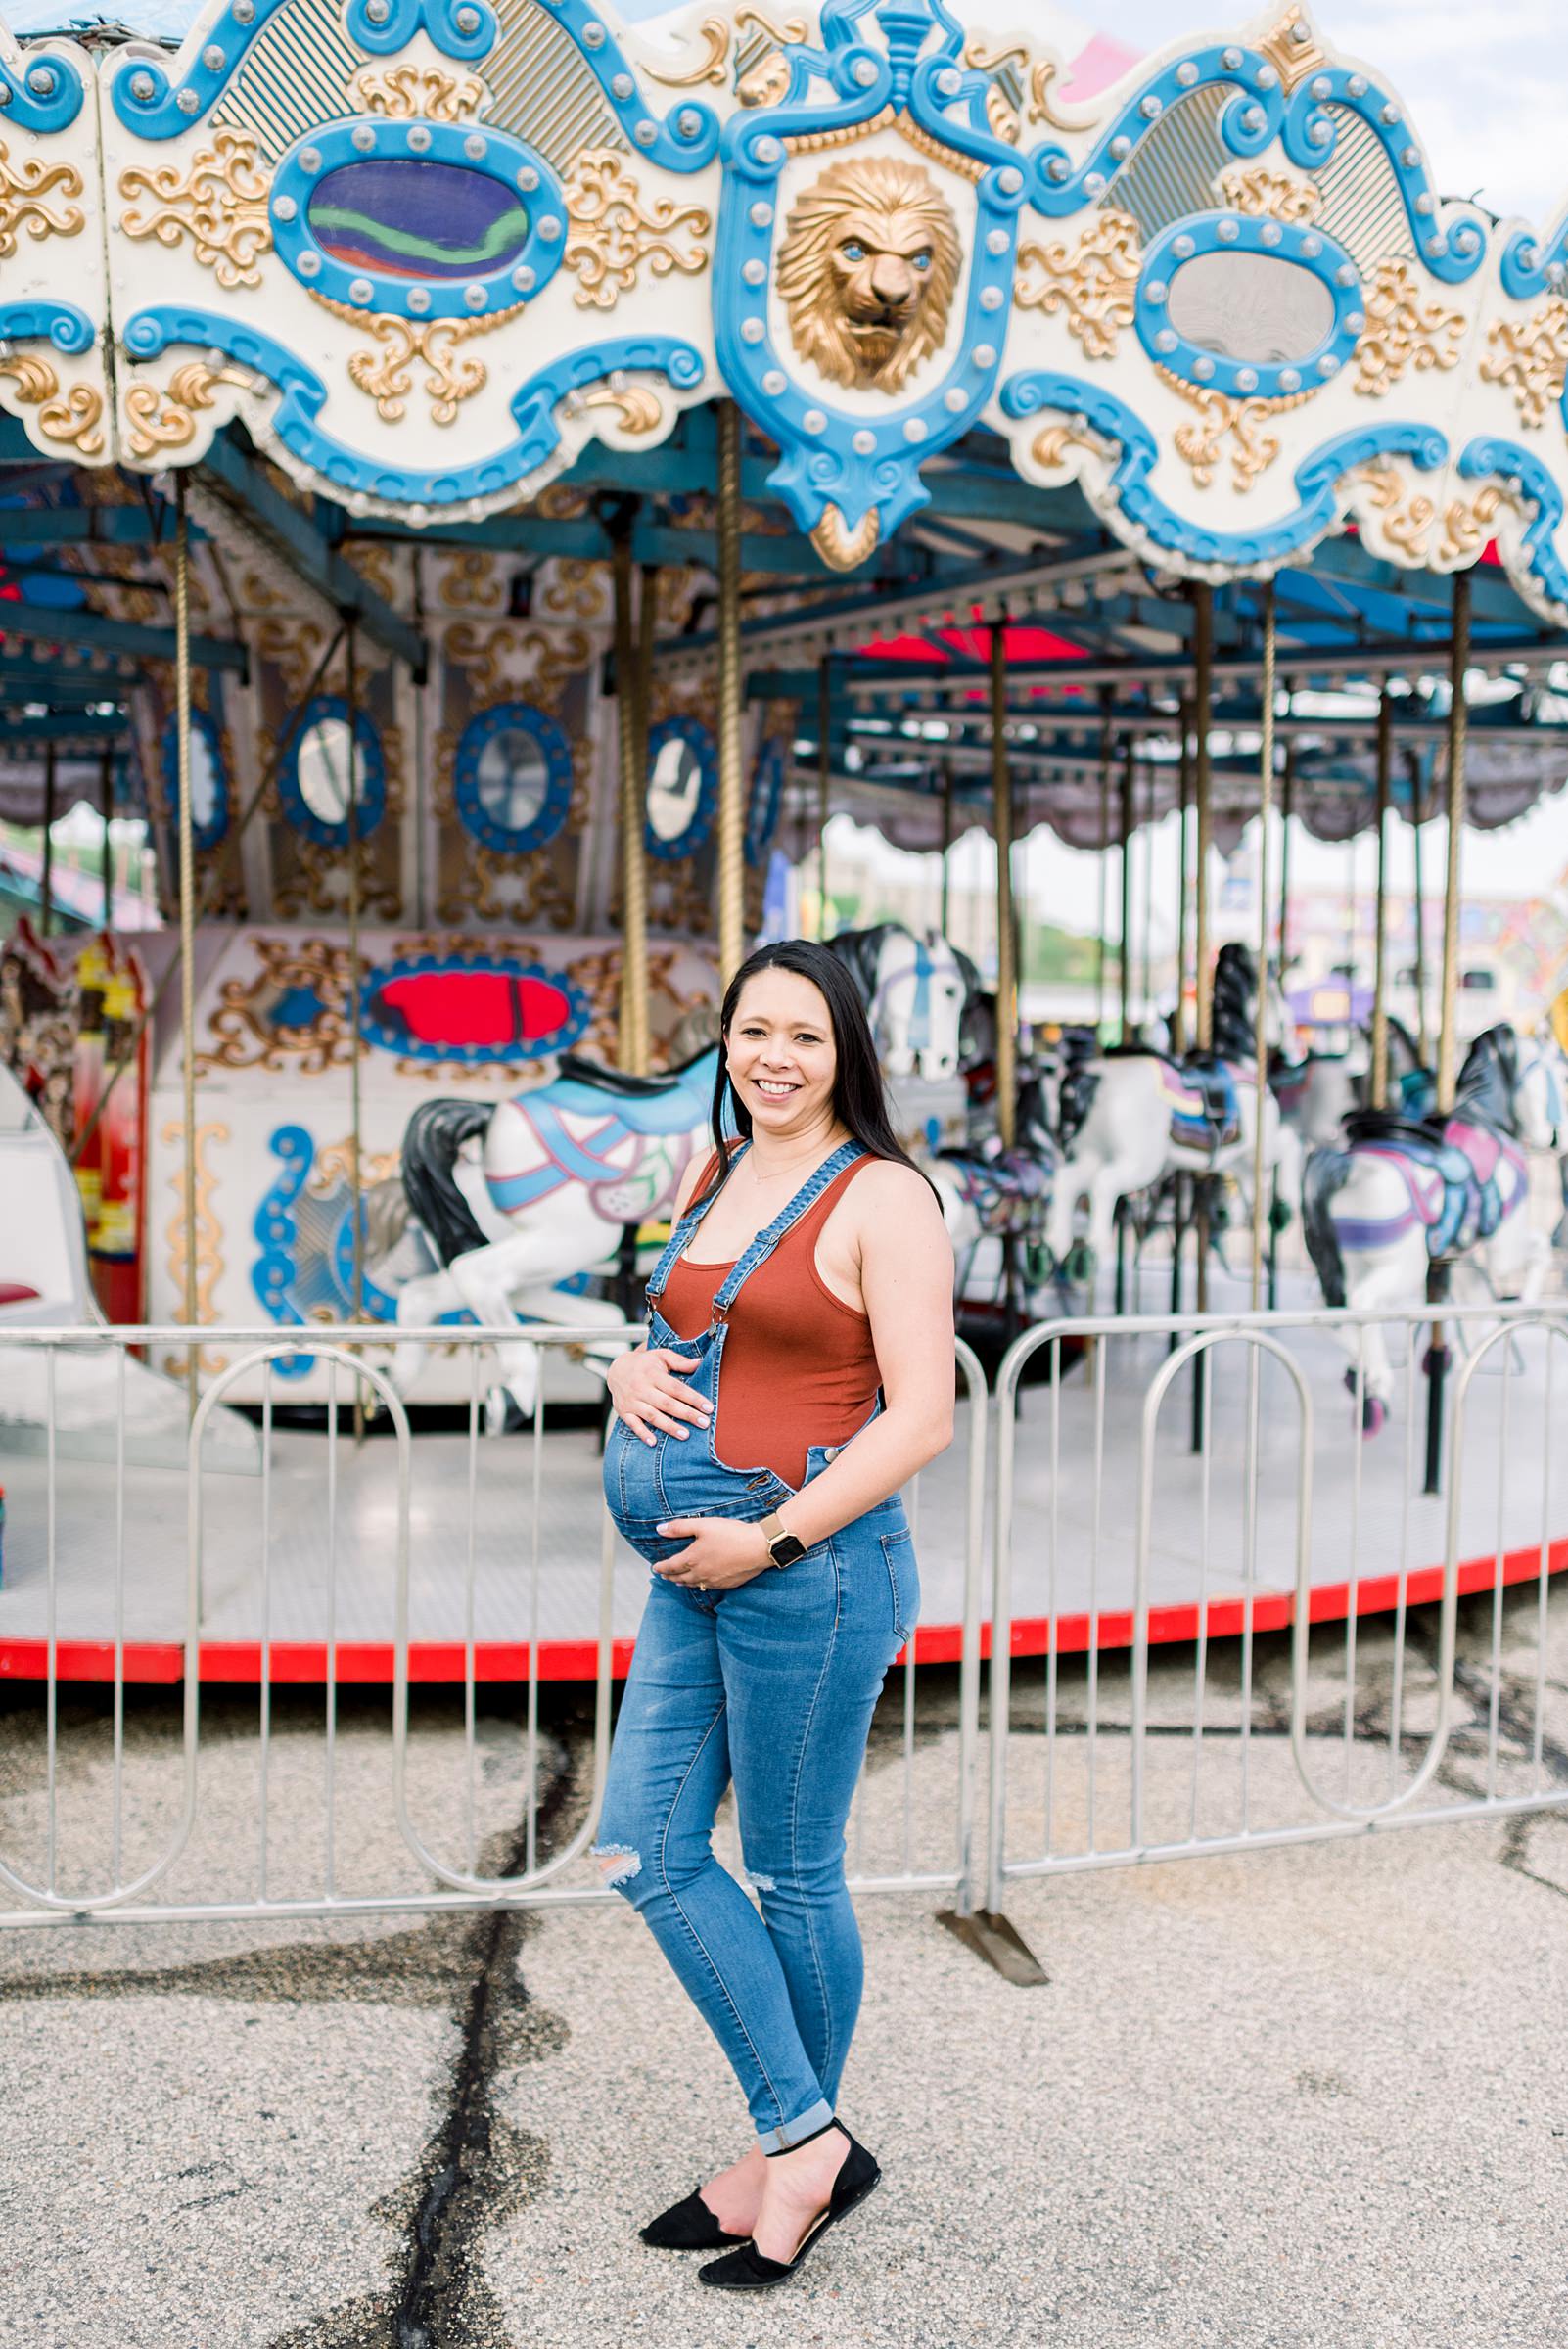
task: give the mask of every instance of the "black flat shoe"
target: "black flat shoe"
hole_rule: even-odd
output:
[[[758,2292],[772,2289],[792,2276],[830,2227],[848,2215],[874,2190],[882,2175],[873,2155],[845,2131],[851,2148],[837,2177],[829,2203],[814,2219],[790,2262],[778,2262],[759,2252],[751,2239],[699,2271],[699,2281],[715,2288],[741,2292]]]
[[[639,2238],[650,2247],[679,2250],[715,2250],[748,2240],[725,2231],[708,2205],[702,2201],[699,2188],[661,2214],[639,2231]]]

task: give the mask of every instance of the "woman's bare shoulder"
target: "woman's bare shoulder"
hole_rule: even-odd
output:
[[[912,1166],[889,1160],[875,1159],[861,1167],[850,1190],[863,1221],[888,1222],[906,1228],[912,1221],[924,1224],[934,1219],[941,1222],[941,1212],[927,1178]]]

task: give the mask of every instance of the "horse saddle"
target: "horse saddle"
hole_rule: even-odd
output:
[[[1352,1113],[1344,1123],[1350,1145],[1395,1154],[1428,1176],[1426,1183],[1411,1182],[1411,1196],[1426,1230],[1429,1256],[1436,1258],[1467,1249],[1494,1236],[1506,1211],[1499,1173],[1507,1155],[1503,1140],[1490,1128],[1455,1119],[1445,1126],[1414,1120],[1394,1110],[1367,1110]]]
[[[646,1076],[633,1075],[575,1053],[565,1053],[559,1060],[559,1075],[546,1089],[552,1110],[578,1117],[612,1117],[631,1133],[662,1135],[686,1129],[700,1121],[703,1102],[689,1082],[689,1071]],[[524,1097],[533,1111],[540,1106],[541,1096],[537,1093]]]
[[[1176,1086],[1166,1085],[1172,1099],[1172,1139],[1185,1144],[1218,1149],[1240,1139],[1241,1126],[1235,1080],[1230,1065],[1213,1054],[1194,1053],[1179,1061],[1163,1054],[1155,1055],[1176,1080]]]
[[[966,1203],[976,1216],[983,1232],[995,1237],[1027,1238],[1038,1235],[1052,1190],[1052,1170],[1046,1162],[1027,1151],[1015,1149],[985,1158],[959,1150],[946,1150],[938,1154],[944,1163],[951,1167]]]

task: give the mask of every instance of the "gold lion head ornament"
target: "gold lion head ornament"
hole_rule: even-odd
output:
[[[866,158],[834,163],[791,207],[776,278],[797,351],[835,383],[894,392],[944,343],[962,259],[957,226],[946,200],[922,166],[894,158]]]

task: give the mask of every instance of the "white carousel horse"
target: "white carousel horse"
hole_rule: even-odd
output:
[[[973,962],[934,929],[919,937],[900,924],[886,923],[865,929],[842,932],[827,942],[828,949],[843,962],[862,993],[882,1068],[887,1075],[944,1079],[956,1075],[961,1065],[965,1020],[979,991],[979,974]]]
[[[1563,1210],[1552,1235],[1552,1244],[1559,1247],[1568,1241],[1568,1061],[1550,1028],[1544,1026],[1519,1042],[1519,1090],[1521,1098],[1521,1129],[1531,1135],[1548,1135],[1550,1139],[1530,1145],[1549,1150],[1557,1158],[1559,1189]]]
[[[1528,1149],[1554,1149],[1559,1128],[1549,1121],[1550,1086],[1538,1069],[1524,1082],[1516,1033],[1504,1023],[1478,1036],[1461,1070],[1453,1111],[1441,1128],[1384,1112],[1363,1112],[1351,1119],[1346,1146],[1314,1151],[1304,1171],[1303,1207],[1307,1241],[1326,1304],[1367,1311],[1418,1305],[1426,1298],[1429,1265],[1469,1263],[1481,1271],[1494,1296],[1534,1299],[1544,1282],[1550,1245],[1530,1222]],[[1346,1338],[1347,1350],[1361,1367],[1362,1432],[1370,1436],[1383,1426],[1392,1398],[1392,1369],[1380,1325],[1371,1322]],[[1352,1369],[1346,1381],[1355,1392],[1358,1374]]]
[[[1250,1184],[1258,1121],[1263,1120],[1265,1171],[1281,1170],[1286,1196],[1291,1195],[1296,1147],[1266,1082],[1260,1089],[1255,1052],[1256,975],[1248,949],[1229,944],[1218,956],[1214,993],[1214,1052],[1177,1060],[1144,1048],[1115,1051],[1076,1064],[1062,1079],[1061,1127],[1065,1154],[1058,1169],[1046,1237],[1059,1266],[1070,1257],[1077,1208],[1087,1202],[1087,1245],[1098,1265],[1112,1254],[1117,1202],[1148,1190],[1174,1172],[1205,1176],[1227,1174]],[[1266,1040],[1270,1049],[1283,1041],[1282,1011],[1270,993]]]
[[[1294,1129],[1304,1149],[1336,1144],[1341,1138],[1344,1118],[1366,1106],[1371,1058],[1370,1033],[1360,1028],[1347,1052],[1331,1054],[1311,1050],[1294,1062],[1275,1059],[1268,1078],[1284,1122]],[[1388,1024],[1388,1071],[1390,1087],[1407,1115],[1424,1115],[1427,1078],[1414,1040],[1400,1020],[1390,1017]]]
[[[621,1314],[601,1301],[562,1293],[559,1283],[612,1266],[626,1228],[668,1219],[687,1163],[707,1147],[719,1049],[715,1043],[667,1076],[632,1078],[576,1055],[565,1055],[551,1082],[498,1105],[435,1099],[414,1112],[403,1139],[402,1178],[412,1220],[423,1232],[438,1267],[409,1279],[396,1291],[396,1320],[406,1328],[465,1308],[482,1323],[498,1326],[516,1318],[616,1324]],[[875,1031],[889,1066],[935,1077],[954,1074],[973,968],[940,938],[921,942],[894,924],[847,935],[842,955],[868,997]],[[496,1347],[500,1380],[487,1405],[492,1428],[507,1423],[507,1399],[526,1417],[531,1415],[537,1389],[537,1351],[520,1330],[519,1340]],[[475,1155],[493,1221],[512,1227],[494,1238],[484,1229],[457,1174],[459,1159]],[[391,1376],[400,1392],[407,1392],[424,1361],[422,1349],[407,1343],[395,1352]]]

